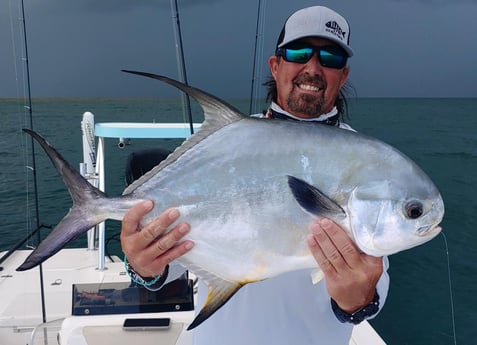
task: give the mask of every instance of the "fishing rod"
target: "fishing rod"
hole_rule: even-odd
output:
[[[31,232],[30,232],[22,239],[18,242],[10,249],[0,258],[0,265],[17,250],[21,248],[28,240],[36,234],[40,232],[41,228],[45,228],[52,229],[52,226],[41,224],[41,225]],[[0,270],[1,272],[4,268],[0,266]]]
[[[31,96],[31,91],[30,76],[27,33],[26,24],[25,13],[24,0],[20,0],[21,10],[21,18],[23,31],[24,57],[26,73],[27,93],[28,104],[24,107],[29,110],[29,128],[33,131],[33,116]],[[35,147],[33,138],[30,137],[32,162],[31,169],[33,175],[35,215],[36,223],[36,229],[38,244],[41,240],[41,232],[40,234],[41,225],[39,219],[39,208],[38,185],[38,180],[36,170]],[[42,318],[44,324],[46,321],[46,315],[45,296],[43,274],[43,269],[41,264],[39,266],[40,282],[41,296]]]
[[[259,95],[259,90],[258,92],[255,86],[255,82],[257,78],[260,79],[261,67],[261,60],[263,53],[263,40],[259,39],[263,36],[264,27],[264,20],[263,15],[265,6],[264,1],[260,0],[258,2],[255,38],[253,60],[252,73],[249,108],[249,114],[257,113],[256,104],[254,104]],[[260,50],[260,53],[257,51]]]
[[[176,53],[178,65],[179,78],[184,84],[188,85],[185,61],[182,38],[181,28],[179,14],[178,4],[177,0],[171,0],[171,8],[175,39],[176,43]],[[192,114],[191,110],[190,99],[187,94],[182,93],[183,109],[184,107],[184,102],[186,103],[185,107],[187,111],[188,115],[188,119],[190,127],[190,134],[193,135],[194,133]]]

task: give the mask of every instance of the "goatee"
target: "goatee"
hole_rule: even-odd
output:
[[[300,92],[294,92],[296,88],[292,91],[287,101],[287,106],[291,111],[299,113],[304,114],[310,117],[316,117],[323,114],[324,110],[323,110],[325,102],[324,96],[324,92],[326,89],[326,82],[321,77],[317,76],[312,77],[307,75],[298,75],[294,80],[294,85],[298,85],[304,83],[310,84],[318,87],[322,90],[315,95],[311,94],[304,94]]]

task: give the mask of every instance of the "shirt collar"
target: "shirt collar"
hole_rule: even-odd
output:
[[[267,112],[266,117],[269,118],[288,119],[300,121],[311,122],[320,122],[331,125],[339,126],[339,117],[337,109],[335,105],[330,112],[321,115],[315,118],[305,119],[297,117],[289,113],[284,110],[276,103],[272,102]]]

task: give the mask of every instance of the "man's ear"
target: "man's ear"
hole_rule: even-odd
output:
[[[277,55],[271,55],[268,60],[270,71],[272,75],[273,78],[276,79],[276,75],[279,63],[279,57],[275,56]]]
[[[350,69],[347,65],[343,70],[342,73],[343,73],[341,78],[340,85],[340,89],[344,86],[347,80],[349,75]]]

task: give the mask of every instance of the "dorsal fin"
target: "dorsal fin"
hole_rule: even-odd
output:
[[[128,194],[158,173],[162,169],[175,161],[185,152],[210,135],[214,132],[230,124],[248,117],[228,103],[206,92],[194,87],[189,86],[173,79],[163,76],[145,72],[122,70],[124,72],[144,76],[162,81],[176,87],[195,99],[201,106],[204,112],[205,119],[199,131],[187,140],[162,162],[128,187],[126,189],[123,194]]]
[[[205,120],[202,126],[208,127],[213,126],[219,128],[241,119],[246,116],[242,112],[223,100],[200,89],[192,87],[173,79],[163,76],[151,73],[127,70],[121,70],[124,72],[144,76],[162,81],[179,89],[193,98],[200,104],[204,111]]]

